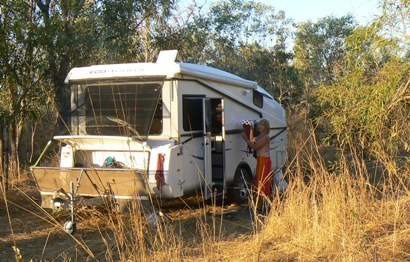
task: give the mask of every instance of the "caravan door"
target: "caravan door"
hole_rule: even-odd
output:
[[[215,196],[224,194],[225,188],[225,146],[224,109],[224,102],[222,98],[202,98],[203,116],[203,134],[204,156],[204,179],[205,183],[203,187],[203,192],[205,199],[209,199],[213,195]]]
[[[206,200],[210,198],[212,193],[212,160],[211,149],[212,151],[211,144],[211,106],[209,98],[202,98],[203,116],[203,135],[204,157],[204,182],[203,189],[204,199]]]
[[[221,98],[210,98],[211,106],[211,129],[212,127],[211,136],[211,144],[212,152],[211,150],[212,174],[212,187],[213,185],[212,194],[215,195],[224,195],[226,187],[225,182],[225,138],[224,115],[224,100]]]

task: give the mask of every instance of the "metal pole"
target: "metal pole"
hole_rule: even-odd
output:
[[[71,222],[74,223],[74,199],[75,195],[74,188],[74,183],[72,180],[70,183],[70,192],[71,192],[70,196],[71,212]]]
[[[52,141],[50,140],[49,140],[42,152],[37,160],[34,165],[29,168],[36,167],[39,162],[43,156],[45,152],[48,148],[50,145]]]

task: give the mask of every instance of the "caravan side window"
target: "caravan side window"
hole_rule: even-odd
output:
[[[263,107],[263,94],[261,94],[261,93],[257,91],[253,91],[253,103],[257,106],[261,108]]]
[[[186,131],[198,131],[203,130],[203,123],[202,118],[203,120],[202,98],[204,98],[204,96],[194,96],[184,95],[183,98],[183,129]]]

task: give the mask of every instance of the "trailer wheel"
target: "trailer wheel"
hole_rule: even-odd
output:
[[[76,223],[72,221],[67,221],[66,223],[65,221],[64,228],[64,229],[67,233],[73,235],[76,230]]]
[[[229,196],[230,199],[238,204],[246,204],[250,195],[251,191],[251,180],[247,170],[243,168],[238,168],[235,174],[234,181],[230,191]]]

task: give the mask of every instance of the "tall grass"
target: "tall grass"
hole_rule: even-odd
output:
[[[122,223],[113,223],[111,227],[116,238],[115,247],[121,255],[121,261],[179,261],[186,260],[209,261],[236,261],[240,260],[253,261],[410,261],[410,216],[409,167],[404,164],[398,173],[380,172],[387,169],[381,167],[373,168],[360,157],[339,155],[336,162],[330,166],[321,155],[321,149],[312,135],[296,154],[287,170],[290,186],[284,195],[275,197],[269,203],[271,212],[265,217],[261,218],[252,202],[250,213],[253,223],[251,234],[234,237],[224,236],[223,225],[229,222],[215,216],[206,217],[206,210],[196,218],[195,241],[187,242],[183,235],[181,225],[176,222],[169,224],[162,224],[157,228],[147,230],[143,219],[136,213],[131,215],[128,220],[129,225],[124,227]]]
[[[226,231],[227,225],[233,222],[227,220],[224,215],[225,209],[214,202],[210,205],[201,202],[197,203],[201,208],[191,210],[192,204],[185,207],[192,213],[189,223],[185,220],[164,221],[155,228],[149,226],[139,206],[135,206],[129,214],[99,212],[94,210],[79,214],[80,230],[92,228],[98,232],[103,244],[103,249],[97,252],[90,247],[85,255],[106,261],[348,261],[410,261],[410,168],[408,163],[394,164],[394,169],[364,160],[360,155],[332,152],[331,163],[326,152],[316,140],[312,130],[298,140],[293,140],[291,147],[294,157],[290,159],[285,175],[289,181],[289,187],[283,195],[273,197],[268,203],[270,212],[265,216],[261,216],[256,209],[257,204],[251,201],[249,211],[252,224],[248,234],[234,235],[232,231]],[[220,213],[210,212],[216,208]],[[233,221],[239,223],[244,221]]]
[[[339,174],[329,173],[322,169],[320,172],[316,172],[308,185],[298,176],[292,180],[292,185],[283,202],[277,200],[273,202],[272,210],[265,228],[261,233],[265,242],[273,244],[269,249],[274,253],[266,253],[266,259],[270,256],[277,258],[305,261],[329,260],[336,261],[404,261],[410,259],[410,217],[410,195],[408,191],[398,195],[393,188],[385,188],[381,191],[370,184],[368,180],[362,177],[356,178],[351,174],[346,172]]]

